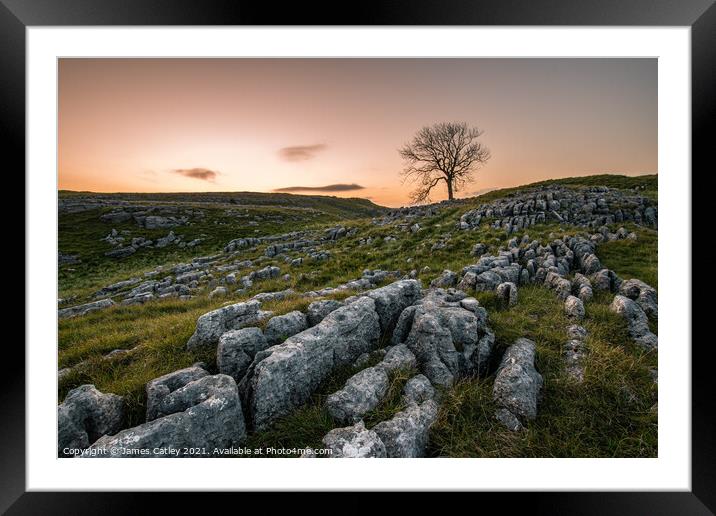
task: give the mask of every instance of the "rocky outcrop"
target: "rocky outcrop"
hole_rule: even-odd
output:
[[[491,357],[495,337],[486,325],[486,313],[482,307],[474,306],[473,310],[464,308],[460,301],[450,301],[446,291],[434,291],[414,306],[406,308],[401,315],[393,335],[393,342],[403,341],[416,356],[419,369],[434,384],[449,387],[456,378],[472,374],[484,373]]]
[[[141,425],[124,430],[112,436],[106,436],[96,441],[84,456],[93,457],[206,457],[221,454],[221,450],[241,445],[246,436],[244,419],[235,381],[229,376],[221,375],[205,376],[190,382],[165,396],[160,401],[156,412],[159,417]],[[205,451],[194,454],[189,451],[198,449]],[[170,456],[168,449],[175,450]]]
[[[58,319],[64,319],[84,315],[91,312],[107,308],[115,304],[112,300],[107,298],[81,305],[66,308],[58,310]]]
[[[308,328],[308,323],[306,315],[299,311],[293,311],[283,315],[272,317],[267,324],[264,333],[266,340],[270,346],[281,343],[287,338],[292,336]]]
[[[114,394],[104,394],[97,390],[94,385],[83,385],[70,391],[63,402],[58,407],[58,456],[63,457],[75,456],[98,439],[107,434],[113,434],[120,430],[124,417],[124,405],[123,398]]]
[[[585,309],[582,300],[570,294],[564,302],[564,312],[568,317],[576,320],[580,320],[584,318],[585,314]]]
[[[658,337],[650,331],[648,319],[644,311],[638,303],[627,297],[620,295],[616,295],[610,307],[611,311],[621,316],[626,320],[628,331],[635,343],[648,350],[658,348]]]
[[[328,412],[336,421],[342,424],[349,424],[358,422],[370,411],[377,407],[383,399],[388,389],[389,381],[387,372],[382,367],[369,367],[349,378],[344,387],[327,398],[325,405]]]
[[[563,351],[565,359],[565,369],[567,376],[576,382],[581,383],[584,378],[584,371],[582,363],[584,357],[586,353],[586,349],[585,340],[588,332],[582,326],[576,325],[572,325],[567,328],[568,340],[564,347]]]
[[[497,415],[498,419],[509,428],[514,430],[519,429],[524,422],[535,419],[537,415],[537,408],[538,396],[543,384],[543,377],[535,370],[534,363],[536,347],[534,342],[525,338],[520,338],[506,350],[496,374],[493,389],[493,398],[500,408]],[[509,417],[510,413],[513,417]]]
[[[372,430],[367,430],[363,422],[360,421],[354,425],[343,428],[337,428],[332,430],[326,434],[322,441],[326,448],[331,450],[330,458],[385,458],[387,455],[385,446],[378,435]]]
[[[496,288],[495,292],[499,301],[501,306],[506,308],[513,306],[517,304],[518,296],[518,292],[517,287],[514,283],[510,282],[504,282],[499,284]]]
[[[403,458],[424,457],[426,453],[430,428],[436,420],[438,415],[438,404],[433,400],[428,400],[420,404],[411,404],[404,410],[396,414],[392,419],[379,423],[372,429],[385,446],[387,457],[392,458]]]
[[[375,349],[380,335],[380,321],[372,298],[362,297],[357,300],[328,314],[319,324],[288,339],[282,344],[274,347],[272,353],[257,365],[249,382],[247,400],[252,426],[258,430],[265,428],[278,418],[306,402],[319,385],[335,368],[353,363],[361,354]]]
[[[220,373],[230,375],[238,384],[244,376],[255,358],[257,353],[269,347],[267,340],[262,332],[259,328],[251,327],[241,329],[228,331],[220,337],[217,349],[217,366]]]
[[[421,374],[418,374],[406,382],[403,391],[403,397],[406,403],[413,403],[420,404],[427,400],[434,399],[436,395],[436,391],[428,379],[428,378]]]
[[[257,300],[233,304],[207,313],[198,318],[195,332],[190,338],[186,346],[189,350],[205,346],[216,345],[220,337],[227,331],[253,325],[270,315],[271,313],[260,311],[260,304]]]
[[[644,196],[623,190],[604,187],[586,187],[570,188],[557,185],[549,185],[520,191],[489,203],[484,203],[479,207],[462,215],[457,225],[459,229],[467,230],[479,227],[482,222],[487,222],[493,229],[501,229],[510,234],[533,225],[551,221],[595,228],[608,224],[631,222],[656,228],[658,221],[658,209],[655,202]]]
[[[647,316],[656,319],[658,318],[658,298],[656,290],[641,280],[635,279],[630,279],[621,283],[619,290],[620,294],[633,300],[639,305]]]
[[[209,373],[199,363],[193,366],[175,371],[159,377],[147,383],[145,387],[147,398],[146,420],[149,421],[153,420],[160,416],[160,407],[163,399],[171,393],[192,382],[209,375]]]
[[[319,323],[331,312],[343,306],[343,303],[338,300],[321,300],[312,302],[307,309],[307,318],[309,326],[314,326]]]
[[[395,325],[399,316],[405,308],[415,303],[421,296],[421,286],[420,281],[412,279],[394,282],[384,287],[373,290],[367,291],[364,295],[371,298],[375,301],[375,308],[380,319],[381,331],[384,333],[391,331]]]

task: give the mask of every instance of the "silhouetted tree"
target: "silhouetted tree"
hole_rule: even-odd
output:
[[[420,186],[410,194],[413,204],[430,200],[430,191],[442,181],[446,183],[449,199],[454,199],[454,193],[462,189],[466,183],[472,180],[472,174],[490,159],[490,150],[476,140],[484,133],[476,127],[469,127],[465,122],[452,122],[448,123],[439,123],[429,127],[424,127],[418,132],[410,143],[404,145],[399,151],[406,164],[401,174],[405,181],[418,182]]]

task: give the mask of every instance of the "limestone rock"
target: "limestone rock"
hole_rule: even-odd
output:
[[[284,315],[272,317],[268,322],[265,329],[265,337],[269,345],[274,345],[284,341],[285,339],[294,335],[308,328],[308,321],[306,315],[299,311],[293,311]]]
[[[315,390],[335,368],[351,364],[362,354],[375,349],[380,335],[380,325],[373,298],[362,297],[351,303],[330,313],[317,325],[289,338],[282,344],[270,348],[273,352],[256,366],[247,388],[247,403],[252,424],[255,429],[260,430],[265,428],[276,419],[287,414],[307,401]]]
[[[85,384],[70,391],[63,402],[58,407],[58,456],[63,457],[78,455],[70,450],[83,450],[104,435],[116,433],[121,427],[124,417],[124,407],[123,398],[114,394],[104,394],[97,390],[94,385]]]
[[[535,343],[527,338],[519,338],[506,351],[496,374],[493,389],[493,396],[497,404],[511,412],[516,417],[522,420],[532,420],[536,418],[538,396],[543,383],[543,377],[534,369]]]
[[[323,440],[323,444],[332,451],[330,458],[384,458],[387,456],[385,446],[376,433],[372,430],[367,430],[362,420],[354,425],[349,427],[333,429],[324,436]]]
[[[388,375],[384,369],[379,367],[369,367],[349,378],[344,387],[340,390],[328,396],[325,405],[332,417],[342,424],[355,423],[362,419],[365,414],[377,407],[386,394],[389,384]]]
[[[236,330],[231,330],[223,334],[220,338],[217,350],[217,364],[219,372],[231,376],[238,383],[242,379],[258,352],[266,349],[269,345],[261,330],[255,327],[249,327]]]
[[[158,408],[158,418],[138,426],[124,430],[113,436],[105,436],[93,444],[90,451],[104,451],[104,455],[97,456],[115,457],[128,456],[135,457],[160,456],[161,450],[170,447],[179,451],[178,456],[198,457],[183,452],[186,448],[205,448],[210,455],[215,448],[224,449],[240,445],[246,437],[244,419],[235,381],[228,375],[203,376],[183,386],[164,397]],[[143,450],[143,456],[130,452]],[[111,455],[111,449],[115,450],[115,455]]]
[[[409,458],[425,456],[429,435],[429,429],[438,417],[438,404],[433,400],[427,400],[419,405],[411,404],[404,410],[395,415],[391,420],[381,422],[372,429],[384,443],[388,458]]]

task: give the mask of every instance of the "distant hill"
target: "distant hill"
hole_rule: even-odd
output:
[[[300,195],[285,193],[235,192],[158,193],[101,193],[60,190],[59,194],[60,198],[89,198],[96,200],[139,202],[215,204],[225,204],[241,206],[266,206],[315,209],[325,213],[343,218],[360,218],[378,215],[387,209],[363,198],[344,198],[332,196],[314,195]]]

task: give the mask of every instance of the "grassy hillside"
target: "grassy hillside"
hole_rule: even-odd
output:
[[[213,366],[215,351],[187,352],[184,347],[200,315],[227,303],[247,299],[259,292],[292,288],[299,292],[338,284],[360,277],[363,269],[417,270],[424,287],[445,269],[457,271],[476,260],[469,253],[476,241],[487,244],[492,254],[508,241],[505,233],[485,226],[473,231],[456,231],[456,221],[475,204],[507,195],[519,189],[492,192],[463,204],[451,205],[419,221],[423,229],[414,233],[396,224],[374,225],[369,217],[345,219],[327,211],[315,212],[275,206],[249,207],[249,217],[262,216],[256,227],[225,213],[223,208],[207,209],[206,221],[174,230],[186,233],[186,240],[206,234],[205,244],[192,250],[149,249],[120,262],[103,257],[104,242],[99,241],[112,226],[100,221],[101,209],[60,216],[60,251],[80,255],[82,264],[60,268],[60,294],[86,295],[99,287],[126,278],[161,263],[176,263],[189,257],[215,252],[233,238],[277,233],[341,223],[358,229],[356,235],[341,239],[330,247],[331,258],[323,262],[304,261],[302,265],[290,268],[283,262],[275,263],[291,276],[289,281],[274,279],[259,283],[239,295],[232,291],[228,297],[209,299],[208,290],[188,301],[169,299],[133,306],[119,306],[59,322],[59,368],[78,366],[59,382],[59,395],[62,400],[70,388],[92,382],[99,390],[127,396],[131,425],[143,421],[146,381],[201,360]],[[590,303],[584,325],[589,332],[585,382],[578,386],[565,377],[561,354],[567,322],[555,294],[537,285],[520,288],[518,305],[502,309],[492,293],[479,294],[479,300],[489,311],[489,324],[496,332],[498,354],[518,337],[525,336],[538,342],[538,369],[545,377],[545,393],[539,416],[526,433],[515,434],[504,429],[493,419],[492,378],[464,380],[445,393],[438,422],[432,429],[430,453],[435,456],[511,457],[516,456],[557,457],[652,457],[657,455],[656,387],[648,371],[657,366],[656,352],[645,352],[630,343],[623,320],[608,311],[611,295],[598,296]],[[318,446],[323,435],[334,425],[323,407],[323,400],[356,371],[349,369],[336,372],[305,406],[267,431],[250,436],[250,446]],[[657,287],[657,231],[625,223],[639,238],[599,244],[597,254],[604,264],[625,279],[636,277]],[[619,188],[642,186],[656,196],[656,177],[591,176],[558,181],[571,186],[604,184]],[[403,408],[400,391],[410,372],[400,371],[393,375],[388,400],[366,419],[368,426]],[[579,228],[549,223],[518,232],[547,243],[557,236],[579,233]],[[296,296],[262,306],[279,314],[306,307],[310,300]],[[241,256],[255,260],[264,254],[265,244]],[[131,353],[109,359],[103,356],[114,349],[131,349]],[[129,222],[114,227],[136,232],[138,227]],[[354,200],[340,200],[344,210]],[[359,243],[369,237],[371,245]]]
[[[360,198],[345,198],[333,196],[315,195],[300,195],[285,193],[237,192],[156,193],[96,193],[59,190],[59,197],[76,199],[88,196],[97,199],[146,203],[191,204],[197,205],[202,204],[233,205],[251,207],[269,206],[274,207],[297,208],[304,208],[316,210],[342,218],[356,218],[377,215],[386,208],[375,204],[368,199]]]

